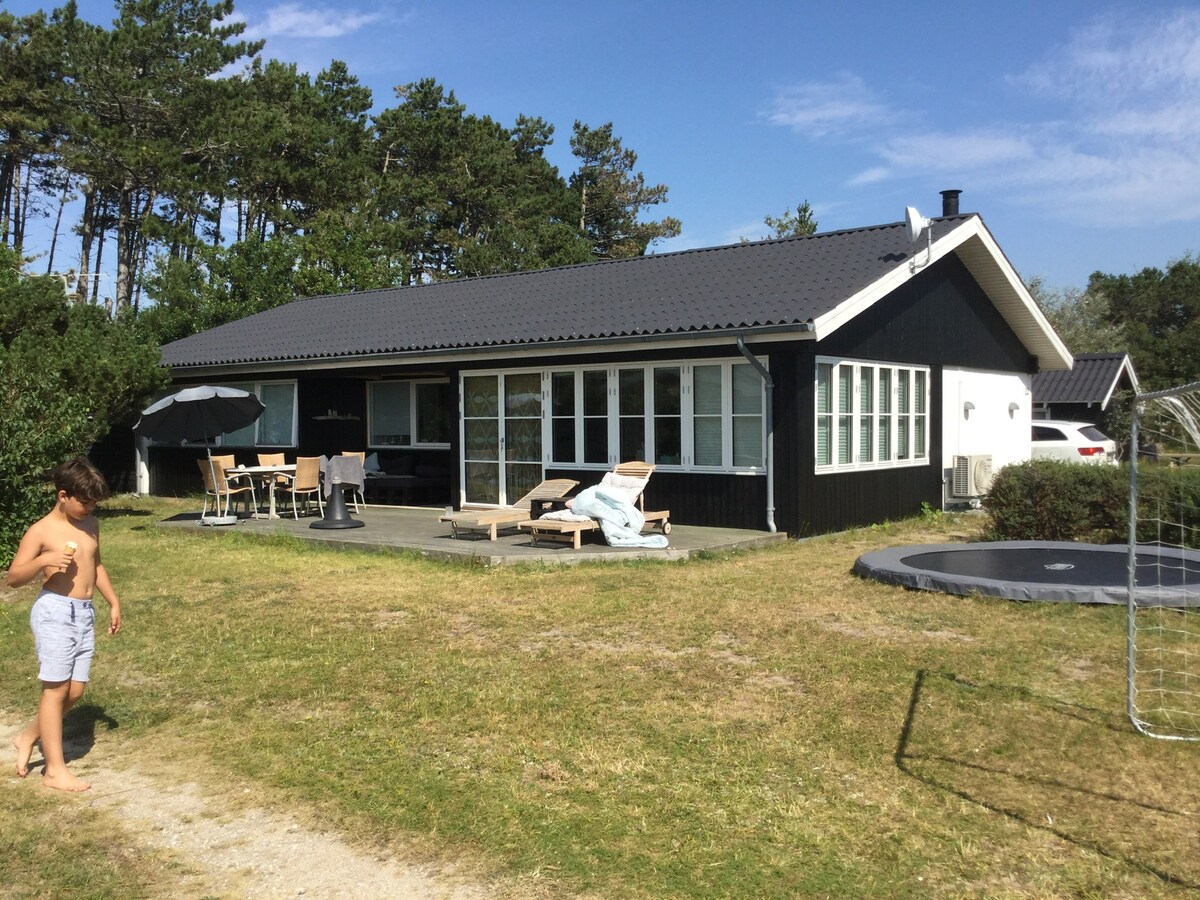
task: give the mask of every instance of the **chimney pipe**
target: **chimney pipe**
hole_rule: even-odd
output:
[[[961,189],[949,189],[940,191],[943,200],[942,213],[943,217],[955,216],[959,215],[959,196],[961,193]]]

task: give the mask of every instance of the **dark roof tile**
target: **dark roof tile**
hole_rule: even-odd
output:
[[[556,268],[341,295],[306,298],[170,343],[163,348],[163,362],[178,367],[345,357],[648,335],[685,334],[711,330],[796,325],[820,316],[892,270],[914,252],[901,222],[880,226]],[[937,220],[956,225],[969,216]]]
[[[1122,353],[1076,354],[1074,367],[1070,370],[1057,370],[1043,371],[1034,375],[1031,389],[1034,401],[1038,403],[1095,403],[1106,404],[1128,362],[1127,354]]]

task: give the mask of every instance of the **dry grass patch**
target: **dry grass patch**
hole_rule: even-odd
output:
[[[932,519],[681,564],[648,562],[475,570],[405,557],[332,551],[299,543],[138,531],[134,518],[106,521],[106,558],[127,601],[128,632],[100,649],[95,699],[132,739],[186,734],[187,752],[223,760],[263,785],[313,807],[363,841],[394,834],[434,855],[480,859],[530,892],[630,897],[840,895],[1183,895],[1200,883],[1187,847],[1193,842],[1200,789],[1179,774],[1195,767],[1197,748],[1137,738],[1123,721],[1124,623],[1121,611],[920,594],[857,579],[849,571],[858,554],[884,545],[962,539],[973,534],[971,520]],[[23,601],[11,596],[0,608],[0,703],[24,697],[13,656],[24,646]]]

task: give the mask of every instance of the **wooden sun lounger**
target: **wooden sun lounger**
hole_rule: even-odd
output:
[[[486,533],[491,541],[496,541],[498,527],[516,527],[520,522],[529,518],[533,501],[559,499],[579,484],[572,479],[551,479],[544,481],[509,507],[489,507],[467,508],[439,517],[439,521],[449,523],[453,537],[458,538],[461,533]]]
[[[536,546],[540,540],[556,543],[570,543],[574,549],[581,549],[581,534],[601,528],[599,521],[594,519],[576,521],[540,518],[526,520],[519,523],[520,530],[530,532],[532,545]],[[668,510],[644,512],[647,528],[657,526],[663,534],[669,534],[671,530]]]
[[[576,521],[557,519],[527,518],[517,524],[519,528],[530,533],[531,543],[535,546],[542,540],[558,543],[570,543],[574,549],[581,549],[581,535],[585,532],[600,529],[600,523],[594,519]],[[671,532],[669,510],[645,511],[642,493],[638,493],[635,503],[645,518],[645,527],[657,526],[665,536]],[[641,479],[647,483],[656,466],[640,461],[627,461],[614,466],[612,474]]]

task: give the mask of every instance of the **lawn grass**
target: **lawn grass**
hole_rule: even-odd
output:
[[[931,515],[907,523],[691,562],[473,568],[399,556],[333,550],[284,539],[154,529],[153,522],[182,508],[171,501],[115,498],[103,520],[105,561],[125,603],[126,630],[112,641],[101,636],[88,701],[119,728],[99,735],[95,754],[109,741],[138,741],[234,769],[369,842],[390,834],[407,849],[474,861],[515,884],[514,893],[608,897],[843,896],[1175,896],[1200,887],[1200,855],[1196,854],[1200,746],[1137,737],[1124,719],[1124,610],[920,594],[858,579],[849,570],[858,554],[884,545],[964,539],[978,532],[976,521]],[[0,601],[0,707],[28,712],[37,700],[26,617],[33,589],[21,589]]]
[[[82,803],[64,803],[62,797],[47,792],[31,792],[0,783],[0,896],[10,898],[86,897],[119,900],[151,896],[151,886],[160,880],[168,860],[129,850],[132,842],[121,840],[101,816]]]

